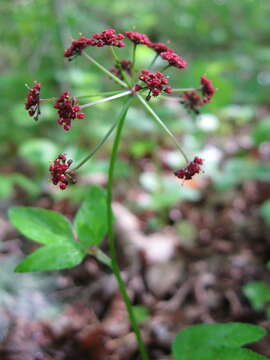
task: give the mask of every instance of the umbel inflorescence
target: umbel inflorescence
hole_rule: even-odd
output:
[[[32,117],[37,121],[40,114],[40,104],[44,101],[55,101],[54,106],[58,114],[57,122],[66,131],[70,130],[74,121],[83,120],[86,116],[81,110],[99,103],[112,100],[126,96],[137,98],[145,108],[162,127],[172,139],[186,160],[187,166],[174,172],[175,176],[184,180],[190,180],[196,174],[200,173],[203,160],[197,156],[190,162],[168,127],[148,104],[152,97],[169,97],[178,98],[180,103],[195,114],[199,114],[199,108],[210,102],[215,93],[215,89],[211,81],[205,76],[200,77],[200,87],[188,89],[173,89],[169,83],[169,77],[164,72],[171,68],[181,71],[187,67],[187,61],[167,45],[160,42],[156,43],[151,41],[147,35],[132,31],[122,34],[113,29],[108,29],[88,37],[82,36],[77,40],[72,40],[71,45],[64,51],[64,57],[71,61],[82,55],[120,86],[122,90],[112,91],[109,97],[102,98],[83,105],[79,104],[80,97],[73,97],[68,90],[56,98],[45,99],[40,97],[41,85],[38,81],[29,90],[25,104],[25,108]],[[99,148],[107,139],[114,129],[115,123],[110,130],[91,153],[74,168],[70,169],[72,160],[66,160],[66,154],[60,154],[52,163],[49,168],[52,183],[63,190],[70,184],[75,183],[75,171],[85,163]],[[85,50],[93,47],[106,47],[110,50],[114,64],[109,70],[99,63]],[[136,50],[137,46],[145,46],[153,50],[154,54],[153,60],[147,69],[138,69],[136,65]],[[121,59],[116,51],[117,47],[121,50],[126,44],[125,40],[131,42],[133,46],[131,59]],[[161,69],[156,68],[155,63],[158,58],[160,59]],[[85,95],[84,99],[91,96]]]

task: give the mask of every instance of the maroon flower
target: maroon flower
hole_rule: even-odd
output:
[[[57,100],[54,106],[58,110],[59,118],[57,122],[61,125],[63,125],[64,130],[69,130],[71,126],[71,120],[74,120],[75,118],[79,119],[83,119],[86,115],[84,113],[80,112],[80,106],[76,104],[74,104],[78,101],[75,97],[70,97],[70,93],[68,92],[64,92]]]
[[[97,33],[92,35],[92,46],[102,47],[106,45],[111,46],[115,46],[121,48],[125,46],[123,41],[122,41],[125,37],[122,33],[116,34],[116,30],[112,29],[106,29],[108,30],[104,30],[100,33]]]
[[[120,61],[120,64],[116,64],[116,65],[110,69],[110,73],[111,72],[116,75],[116,76],[122,80],[123,80],[123,78],[121,74],[121,70],[126,72],[130,77],[131,75],[132,62],[128,60],[124,60]]]
[[[149,91],[148,95],[146,98],[147,101],[151,100],[151,96],[157,97],[164,90],[167,94],[171,93],[171,87],[165,85],[168,85],[168,78],[163,74],[159,72],[151,73],[147,70],[141,70],[140,77],[139,75],[139,80],[143,81],[147,86],[143,87],[137,84],[133,90],[138,91],[142,89],[149,89]]]
[[[192,90],[194,91],[188,91],[184,92],[182,97],[181,102],[185,107],[191,110],[196,114],[200,114],[199,113],[198,107],[205,105],[204,104],[202,97],[199,95],[198,94],[196,90]]]
[[[210,102],[215,93],[215,89],[213,86],[211,81],[209,80],[204,76],[202,76],[201,79],[201,88],[196,90],[188,91],[184,92],[181,99],[181,103],[187,108],[193,111],[194,113],[199,114],[199,113],[198,107],[201,107]],[[200,91],[201,95],[197,93]]]
[[[76,56],[81,55],[83,50],[89,46],[94,44],[93,40],[85,37],[82,37],[78,40],[73,40],[70,47],[65,51],[64,56],[68,58],[69,61],[73,60]]]
[[[59,185],[60,190],[65,190],[69,183],[70,184],[75,184],[76,180],[74,171],[69,170],[69,168],[73,161],[71,160],[67,161],[65,152],[63,153],[58,156],[50,166],[49,169],[51,176],[51,180],[54,185]]]
[[[163,59],[168,61],[170,65],[181,69],[186,67],[187,63],[182,57],[173,52],[173,51],[170,50],[165,52],[160,53],[160,55]]]
[[[198,157],[194,157],[194,158],[185,168],[178,170],[175,173],[174,171],[174,175],[180,179],[186,180],[190,180],[195,174],[199,174],[202,171],[201,166],[202,164],[203,166],[203,159],[202,159]]]
[[[37,121],[40,114],[40,95],[41,83],[38,83],[38,82],[31,88],[29,88],[29,93],[28,91],[27,99],[25,105],[25,109],[29,111],[28,112],[31,117],[33,116],[35,121]]]
[[[159,43],[152,43],[151,41],[149,45],[148,43],[148,47],[152,48],[154,50],[159,54],[163,52],[173,51],[167,46],[167,45],[161,42]]]
[[[141,33],[135,32],[125,32],[126,36],[135,44],[137,45],[140,44],[149,46],[151,43],[151,42],[147,35]]]
[[[204,76],[202,76],[201,79],[201,83],[202,87],[201,88],[202,94],[204,97],[204,101],[205,103],[210,102],[212,97],[214,96],[215,92],[215,88],[213,86],[211,81],[209,80]]]

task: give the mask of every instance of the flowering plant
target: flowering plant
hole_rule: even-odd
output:
[[[104,93],[98,95],[100,99],[87,103],[81,104],[81,100],[93,95],[73,97],[67,90],[57,98],[41,98],[42,86],[38,81],[30,88],[25,105],[26,111],[37,120],[41,112],[42,102],[53,101],[58,114],[57,124],[61,125],[65,131],[72,131],[72,125],[74,121],[86,121],[83,109],[103,102],[115,100],[123,97],[127,98],[117,120],[91,152],[75,166],[71,167],[73,161],[64,153],[59,154],[49,167],[52,183],[64,191],[69,185],[76,183],[76,173],[100,148],[116,129],[116,133],[111,154],[108,177],[107,192],[105,197],[103,190],[94,189],[90,195],[95,198],[97,203],[92,206],[99,206],[99,210],[106,218],[106,224],[102,224],[105,230],[100,233],[90,241],[86,238],[97,231],[89,228],[86,215],[93,216],[92,212],[84,210],[76,216],[75,225],[80,243],[75,245],[69,240],[68,246],[63,251],[63,244],[58,243],[58,251],[73,252],[73,257],[66,260],[57,261],[57,266],[50,262],[50,266],[38,264],[33,253],[17,267],[17,271],[31,271],[50,270],[74,266],[78,264],[84,257],[90,254],[95,256],[101,261],[110,266],[116,278],[136,336],[142,360],[148,359],[148,357],[139,327],[136,320],[126,287],[121,275],[116,255],[115,241],[113,235],[112,199],[114,170],[120,140],[126,116],[131,103],[136,98],[144,108],[163,129],[172,140],[186,161],[186,166],[174,172],[175,176],[185,181],[200,173],[203,160],[196,155],[191,162],[171,131],[149,104],[153,97],[174,97],[189,110],[197,114],[199,112],[198,108],[210,102],[215,93],[215,89],[210,80],[202,75],[199,88],[177,89],[170,87],[169,78],[165,73],[170,68],[174,68],[178,71],[183,71],[187,65],[187,61],[165,44],[152,42],[146,35],[136,32],[117,33],[114,29],[108,29],[87,37],[82,36],[77,40],[73,40],[69,48],[65,50],[64,57],[72,61],[79,56],[83,56],[117,84],[121,89]],[[108,47],[115,65],[109,70],[95,60],[86,50],[92,47]],[[153,50],[154,54],[153,60],[147,69],[138,69],[136,62],[136,50],[138,46],[145,46]],[[108,232],[110,259],[99,250],[95,251],[90,247],[100,243],[106,232]],[[126,47],[126,40],[132,43],[132,55],[129,60],[121,59],[115,49]],[[39,250],[46,257],[44,253],[52,251],[52,244],[48,245],[44,238],[37,240],[35,235],[29,234],[29,230],[23,228],[22,232],[33,239],[47,245]],[[24,210],[24,212],[31,211],[30,218],[41,216],[46,219],[56,216],[43,210],[39,213],[36,209]],[[10,213],[11,219],[18,228],[22,229],[21,223],[17,220],[21,211],[17,208]],[[66,231],[66,236],[70,239],[70,230],[66,229],[66,220],[61,219],[62,224]],[[161,69],[157,69],[155,65],[158,57],[163,65]],[[89,234],[85,234],[85,230],[89,229]],[[97,222],[101,220],[94,218]]]

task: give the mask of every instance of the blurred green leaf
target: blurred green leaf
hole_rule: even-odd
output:
[[[269,117],[260,121],[254,128],[251,133],[251,137],[253,138],[255,144],[258,145],[263,142],[270,139],[270,119]]]
[[[255,310],[263,310],[266,304],[270,302],[270,287],[267,283],[260,281],[255,281],[247,283],[243,288],[243,291],[245,295],[249,300],[251,302],[252,306]]]
[[[260,208],[260,210],[261,214],[267,223],[270,224],[270,200],[268,200],[263,203],[263,204]]]
[[[270,166],[267,164],[262,164],[256,161],[251,160],[247,158],[233,158],[226,161],[223,170],[216,174],[213,178],[214,183],[217,189],[223,191],[237,184],[247,180],[255,180],[268,181],[270,177]]]
[[[25,142],[20,146],[19,150],[19,154],[31,164],[44,168],[49,168],[49,162],[54,160],[59,154],[58,147],[56,144],[49,140],[40,138],[38,139],[32,139]]]

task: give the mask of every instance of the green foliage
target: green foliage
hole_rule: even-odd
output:
[[[74,221],[75,229],[78,235],[79,240],[86,246],[98,246],[101,242],[107,232],[106,199],[106,192],[101,188],[93,185],[90,189],[82,205],[77,213]]]
[[[63,215],[54,211],[31,207],[13,207],[9,209],[9,218],[13,225],[25,236],[32,240],[45,245],[35,251],[24,259],[15,269],[16,272],[28,272],[58,270],[73,267],[79,264],[87,254],[91,254],[104,264],[110,267],[111,263],[110,258],[105,255],[99,249],[93,252],[88,249],[91,246],[98,246],[106,234],[107,230],[106,197],[105,191],[97,186],[92,186],[89,191],[84,202],[75,217],[75,228],[79,242],[75,242],[71,225]]]
[[[144,172],[140,178],[140,182],[143,187],[149,192],[149,201],[143,205],[150,209],[159,210],[166,209],[174,205],[180,201],[188,200],[191,201],[196,201],[200,199],[200,194],[199,190],[187,187],[182,187],[180,192],[179,189],[179,181],[172,177],[166,177],[162,172],[161,174],[152,172]]]
[[[67,219],[61,214],[51,210],[47,210],[39,208],[29,207],[13,207],[9,209],[9,217],[13,225],[25,236],[32,240],[42,244],[52,244],[58,242],[69,241],[73,241],[73,237],[72,230],[71,226]]]
[[[270,168],[269,164],[263,164],[249,159],[244,157],[240,158],[234,158],[227,160],[222,171],[213,178],[215,185],[217,189],[223,191],[235,185],[248,180],[255,180],[268,181],[270,177]]]
[[[77,265],[82,261],[85,256],[85,253],[75,241],[71,242],[68,241],[64,242],[58,242],[44,246],[35,251],[24,259],[15,269],[16,272],[29,272],[46,271],[59,270],[73,267]]]
[[[270,118],[268,117],[259,122],[254,128],[251,133],[251,136],[255,144],[258,145],[265,141],[269,140],[270,136]]]
[[[267,283],[260,281],[254,281],[248,283],[243,287],[243,291],[245,295],[249,300],[251,303],[253,308],[258,311],[266,310],[267,314],[268,313],[270,312],[270,287]]]
[[[39,186],[31,180],[25,176],[21,174],[17,173],[11,173],[13,174],[1,175],[0,180],[0,198],[7,198],[11,197],[15,186],[18,186],[31,196],[37,196],[40,192]]]
[[[223,324],[212,324],[194,325],[178,333],[175,338],[172,345],[172,349],[174,360],[192,360],[196,359],[205,360],[262,360],[266,358],[251,351],[240,347],[259,340],[266,335],[266,331],[263,329],[254,325],[239,323],[225,323]]]

